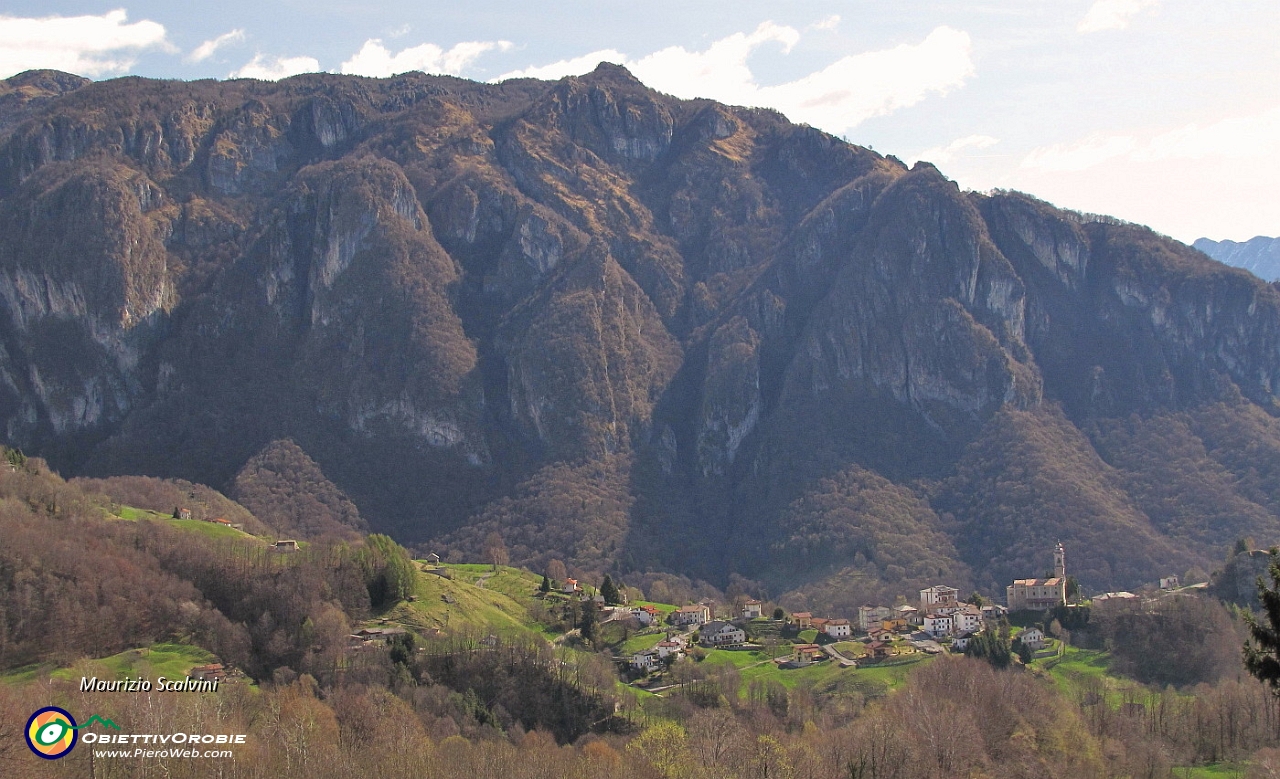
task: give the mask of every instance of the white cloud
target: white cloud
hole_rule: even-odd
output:
[[[690,52],[681,47],[670,47],[648,55],[633,63],[625,63],[638,78],[652,88],[684,98],[706,97],[729,103],[747,105],[764,105],[759,96],[760,88],[756,85],[747,61],[757,48],[767,43],[779,43],[786,53],[800,40],[800,33],[793,28],[766,21],[749,34],[737,33],[712,43],[704,52]]]
[[[227,45],[245,42],[245,33],[243,29],[236,29],[215,38],[205,41],[198,46],[186,57],[186,61],[195,63],[203,61],[209,58],[219,49]]]
[[[569,76],[579,75],[592,71],[600,62],[608,62],[616,64],[624,64],[627,60],[625,55],[612,49],[594,51],[578,57],[562,60],[542,66],[532,66],[524,69],[508,72],[493,80],[500,81],[517,78],[531,78],[549,80],[556,80]]]
[[[818,22],[811,25],[810,29],[821,30],[835,30],[841,21],[841,16],[834,14]]]
[[[410,71],[421,71],[440,74],[458,75],[481,55],[494,49],[505,51],[513,45],[507,41],[475,41],[458,43],[447,51],[434,44],[427,43],[405,49],[393,54],[385,47],[380,39],[369,39],[355,55],[341,65],[340,72],[347,74],[375,77],[386,77]]]
[[[891,49],[848,56],[822,70],[791,83],[759,89],[760,104],[780,109],[794,121],[804,122],[838,133],[853,128],[867,119],[917,104],[931,94],[945,94],[953,88],[961,86],[974,73],[968,34],[944,26],[937,28],[918,45],[903,44]]]
[[[1085,170],[1126,155],[1134,151],[1139,145],[1133,136],[1104,136],[1095,134],[1073,144],[1059,144],[1035,149],[1022,160],[1021,167],[1025,169],[1053,172],[1073,172]]]
[[[273,81],[304,73],[318,72],[321,70],[318,60],[310,56],[287,57],[267,57],[258,53],[249,63],[230,74],[228,78],[250,78]]]
[[[51,68],[89,76],[96,76],[127,71],[134,63],[138,52],[153,48],[175,53],[175,48],[167,40],[164,25],[147,20],[128,24],[126,10],[119,9],[97,16],[24,18],[0,15],[0,78],[30,69]]]
[[[1134,153],[1133,159],[1140,162],[1173,159],[1202,159],[1208,157],[1250,158],[1275,155],[1280,146],[1280,106],[1257,115],[1226,118],[1204,127],[1192,124],[1157,135]]]
[[[968,33],[940,26],[917,45],[903,44],[891,49],[847,56],[821,70],[786,84],[761,87],[747,63],[757,48],[770,43],[780,44],[785,54],[802,39],[796,29],[766,21],[750,33],[737,33],[712,43],[706,50],[691,52],[681,47],[670,47],[633,61],[615,50],[603,50],[569,60],[504,74],[498,80],[517,77],[556,78],[588,72],[603,60],[627,66],[644,84],[682,98],[706,97],[733,104],[775,108],[787,114],[792,120],[811,124],[835,133],[842,133],[870,118],[918,103],[930,94],[944,94],[974,73]]]
[[[1280,103],[1266,110],[1167,129],[1090,136],[1077,142],[1035,149],[1023,159],[1021,166],[1009,171],[983,171],[980,160],[961,176],[967,186],[1017,188],[1070,208],[1118,215],[1189,242],[1202,235],[1246,239],[1257,234],[1274,234],[1280,219],[1280,200],[1274,196],[1274,183],[1280,176]]]
[[[1049,172],[1074,172],[1086,170],[1120,158],[1136,163],[1215,158],[1254,158],[1275,157],[1280,145],[1280,105],[1260,114],[1226,118],[1205,126],[1192,124],[1166,131],[1141,140],[1132,135],[1092,135],[1073,144],[1060,144],[1034,149],[1022,161],[1021,168]]]
[[[921,160],[937,164],[945,164],[961,156],[968,156],[961,153],[970,150],[979,150],[988,148],[1000,142],[998,139],[988,135],[974,134],[957,139],[948,144],[927,149],[916,155],[908,161],[913,162]]]
[[[1132,18],[1147,8],[1154,7],[1160,0],[1096,0],[1076,27],[1079,32],[1087,33],[1126,28]]]

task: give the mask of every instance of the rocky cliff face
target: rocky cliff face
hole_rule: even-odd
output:
[[[674,99],[649,90],[620,68],[605,65],[583,78],[486,85],[413,73],[383,81],[313,74],[276,83],[85,82],[62,73],[23,74],[0,85],[0,414],[7,443],[52,457],[63,469],[92,474],[143,472],[227,486],[287,440],[294,468],[272,467],[272,486],[295,470],[354,503],[373,528],[470,549],[489,531],[507,529],[528,561],[564,556],[586,567],[668,568],[722,580],[732,570],[786,586],[829,573],[909,588],[935,574],[995,587],[1008,572],[1038,573],[1050,537],[1081,541],[1071,552],[1097,587],[1137,583],[1167,564],[1208,563],[1228,534],[1272,528],[1280,480],[1244,479],[1232,430],[1267,430],[1280,380],[1280,292],[1139,227],[1088,221],[1021,194],[965,194],[927,162],[911,168],[765,111]],[[1237,492],[1251,519],[1226,526],[1156,512],[1133,438],[1116,438],[1112,421],[1182,414],[1187,450],[1214,461],[1212,483]],[[1125,561],[1110,540],[1137,533],[1154,552]],[[827,547],[820,573],[776,564]],[[1060,502],[1026,499],[1047,484]]]
[[[1257,236],[1247,241],[1239,242],[1229,240],[1215,241],[1205,238],[1197,239],[1192,246],[1210,257],[1223,263],[1248,270],[1257,276],[1267,281],[1280,281],[1280,238]]]

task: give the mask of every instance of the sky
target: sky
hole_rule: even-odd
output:
[[[929,160],[967,190],[1017,189],[1064,207],[1136,221],[1188,243],[1198,237],[1239,240],[1280,233],[1280,3],[1275,0],[875,0],[635,2],[569,0],[551,5],[488,0],[463,4],[413,0],[382,0],[376,4],[334,0],[137,1],[121,5],[73,0],[0,0],[0,79],[31,68],[57,68],[96,79],[133,75],[161,78],[278,78],[319,70],[381,77],[415,69],[490,82],[521,75],[552,79],[589,72],[602,60],[624,65],[651,87],[684,98],[705,97],[736,105],[763,106],[903,161]]]

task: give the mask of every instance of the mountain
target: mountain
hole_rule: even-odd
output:
[[[1245,242],[1237,242],[1228,240],[1214,241],[1207,238],[1200,238],[1193,243],[1193,247],[1203,252],[1210,257],[1223,263],[1248,270],[1264,280],[1271,281],[1280,280],[1280,238],[1257,236]]]
[[[317,73],[274,82],[87,81],[48,72],[13,77],[0,92],[0,411],[5,440],[77,477],[147,474],[222,488],[282,528],[317,534],[373,530],[478,558],[493,531],[505,536],[514,562],[539,567],[557,557],[579,571],[670,571],[719,583],[744,575],[778,592],[799,588],[852,602],[945,581],[998,593],[1009,578],[1046,571],[1055,539],[1067,544],[1070,568],[1089,589],[1112,589],[1211,566],[1238,536],[1280,540],[1280,290],[1141,227],[1062,210],[1018,192],[965,193],[927,162],[912,167],[763,110],[676,99],[650,90],[617,65],[578,78],[486,84],[413,73],[382,80]]]

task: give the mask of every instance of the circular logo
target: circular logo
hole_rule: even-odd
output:
[[[39,757],[51,760],[61,758],[72,750],[78,739],[75,720],[69,712],[57,707],[45,707],[35,712],[28,721],[24,735],[28,746]]]

